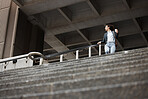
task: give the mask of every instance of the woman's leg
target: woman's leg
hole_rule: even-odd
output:
[[[110,53],[113,54],[115,53],[116,48],[115,43],[112,43],[111,46]]]
[[[105,49],[104,47],[105,51],[105,54],[108,54],[109,52],[109,48],[108,44],[105,44]]]

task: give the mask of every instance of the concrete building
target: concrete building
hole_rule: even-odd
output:
[[[148,99],[148,26],[148,0],[0,0],[0,99],[67,99],[137,99]],[[117,49],[117,53],[113,54],[99,56],[100,54],[99,46],[94,46],[91,51],[90,47],[86,49],[81,50],[71,53],[64,55],[64,60],[63,59],[63,54],[60,53],[60,62],[54,62],[59,60],[59,56],[53,58],[48,60],[42,54],[51,56],[59,54],[58,52],[63,52],[63,51],[85,46],[97,44],[98,41],[102,40],[104,33],[104,26],[109,23],[113,24],[119,31],[119,36]],[[32,59],[31,54],[33,57],[34,53],[33,51],[42,52],[37,54],[42,57],[35,57],[38,61]],[[90,52],[95,56],[90,57]],[[85,57],[80,59],[79,60],[78,56],[79,51],[79,57]],[[102,44],[102,55],[104,52]],[[73,60],[63,61],[71,58]],[[89,51],[89,57],[87,56]],[[32,54],[28,52],[33,52]],[[16,56],[15,58],[11,56]]]
[[[132,49],[146,47],[148,46],[148,0],[61,0],[17,0],[0,0],[0,58],[4,58],[27,53],[33,51],[37,51],[41,52],[45,54],[50,54],[59,52],[79,47],[84,46],[95,44],[100,40],[102,40],[104,32],[104,28],[105,24],[110,23],[114,24],[119,30],[119,37],[117,51]],[[70,59],[75,57],[75,53],[71,53],[63,57],[66,59]],[[80,57],[87,56],[87,50],[80,51]],[[92,49],[93,56],[98,54],[98,48],[96,47]],[[60,59],[58,57],[52,60],[55,61]]]

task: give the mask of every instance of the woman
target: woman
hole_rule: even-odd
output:
[[[118,30],[113,28],[115,27],[114,26],[110,24],[106,25],[105,28],[106,34],[105,32],[103,40],[97,43],[98,44],[105,43],[105,48],[104,46],[105,52],[106,54],[111,53],[111,54],[115,53],[116,47],[116,40],[118,37]]]

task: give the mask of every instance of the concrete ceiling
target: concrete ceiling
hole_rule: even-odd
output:
[[[70,49],[77,48],[75,47],[85,46],[93,44],[95,44],[100,40],[101,40],[105,31],[104,30],[104,25],[108,23],[111,23],[115,25],[115,27],[119,29],[119,39],[117,51],[132,49],[136,48],[147,47],[148,45],[148,0],[14,0],[20,7],[23,12],[24,12],[28,15],[28,19],[33,23],[38,25],[43,29],[45,30],[45,35],[44,54],[49,54],[64,51]],[[69,54],[71,55],[67,55],[66,54],[65,59],[73,58],[75,57],[74,53]],[[98,49],[97,47],[92,49],[92,51],[94,55],[98,54]],[[83,50],[85,51],[81,51],[81,57],[83,56],[87,56],[87,50]]]

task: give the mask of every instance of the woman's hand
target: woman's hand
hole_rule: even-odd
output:
[[[118,33],[118,29],[115,29],[115,32]]]
[[[100,45],[101,43],[101,41],[96,44]]]

